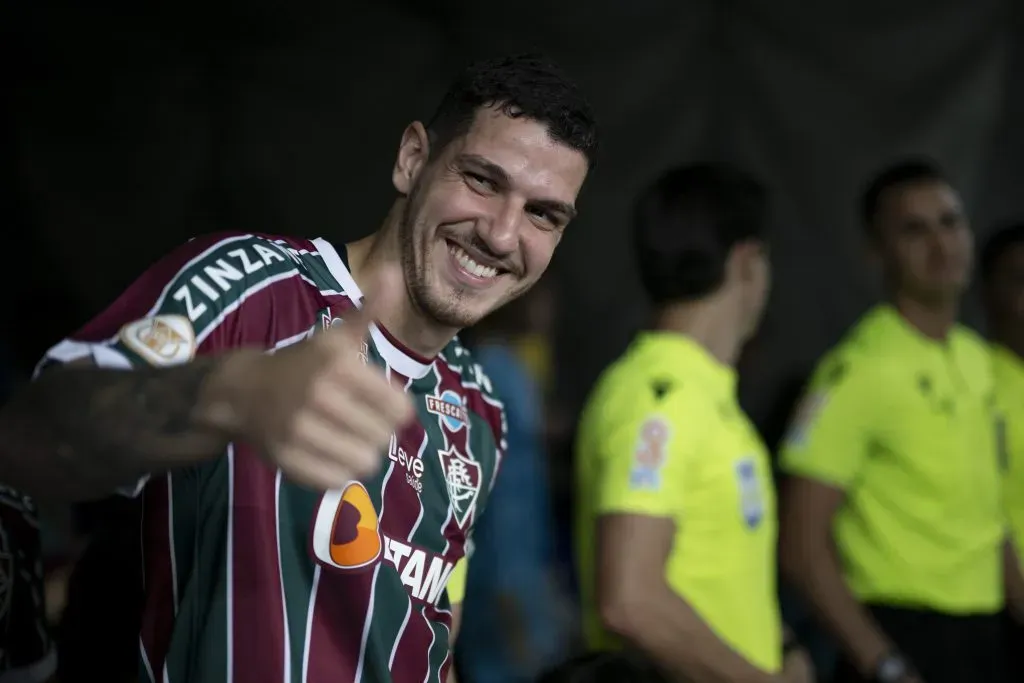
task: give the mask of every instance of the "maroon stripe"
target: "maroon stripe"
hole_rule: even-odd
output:
[[[430,673],[430,650],[440,645],[435,640],[437,636],[431,626],[431,622],[444,624],[450,634],[451,622],[450,613],[440,611],[429,605],[423,605],[421,609],[415,609],[410,618],[409,624],[403,636],[392,667],[392,683],[424,683]]]
[[[375,570],[344,572],[321,566],[316,591],[313,618],[310,624],[307,683],[337,683],[353,681],[358,664],[363,629],[373,587]],[[377,565],[383,570],[383,565]]]
[[[374,571],[352,572],[322,567],[316,596],[308,656],[309,664],[308,683],[335,683],[342,680],[350,680],[355,673],[361,650],[362,632],[368,617],[369,599]],[[380,529],[388,537],[407,542],[420,513],[421,500],[406,478],[406,468],[388,459],[389,474],[385,475],[381,494],[382,506],[379,512]],[[417,455],[425,433],[421,424],[414,423],[399,432],[397,442],[409,459]],[[376,660],[390,656],[391,643],[379,643],[371,637],[366,658]],[[382,557],[376,571],[398,573],[393,564]],[[374,601],[386,602],[394,600],[394,596],[377,596]]]
[[[239,445],[235,447],[233,499],[232,536],[232,639],[234,670],[234,680],[243,683],[281,679],[284,668],[284,607],[282,599],[276,535],[277,514],[275,502],[276,472],[266,465],[250,448]]]
[[[145,586],[145,603],[140,632],[142,646],[156,680],[160,681],[165,658],[167,654],[175,621],[173,575],[171,557],[173,540],[169,532],[169,505],[167,485],[167,474],[150,480],[143,491],[143,563]]]

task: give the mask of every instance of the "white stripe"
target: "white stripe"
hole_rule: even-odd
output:
[[[140,634],[139,643],[140,651],[144,666],[151,682],[156,683],[156,679],[151,666],[146,649]]]
[[[392,669],[395,657],[405,630],[409,621],[412,611],[412,603],[410,599],[407,605],[407,610],[404,619],[396,636],[392,650],[389,658],[388,667],[389,671]]]
[[[359,303],[364,296],[332,244],[322,238],[316,238],[312,240],[329,271],[341,286],[346,295],[355,303]]]
[[[426,617],[425,611],[420,612],[430,629],[432,635],[431,642],[426,651],[428,663],[427,668],[427,672],[424,677],[423,683],[427,683],[430,675],[430,668],[429,664],[430,654],[436,639],[436,633],[432,625],[432,622]]]
[[[275,479],[275,537],[278,562],[279,578],[282,603],[282,615],[284,640],[283,647],[284,652],[283,683],[291,683],[291,666],[290,637],[287,607],[287,598],[283,573],[281,544],[280,513],[280,500],[282,476],[282,472],[278,470]]]
[[[173,609],[174,616],[177,616],[179,605],[177,568],[176,563],[176,553],[174,537],[173,483],[172,485],[173,477],[169,472],[166,476],[168,502],[167,500],[168,522],[167,528],[168,534],[168,543],[171,568]]]
[[[170,683],[169,673],[167,668],[166,659],[163,668],[163,683]]]
[[[360,650],[360,654],[354,678],[352,683],[360,683],[365,662],[366,647],[368,640],[374,612],[376,586],[381,565],[379,562],[375,567],[372,580],[370,597],[362,633]]]
[[[229,444],[227,450],[229,482],[228,489],[228,514],[227,527],[226,562],[227,577],[226,584],[226,609],[227,613],[226,626],[226,683],[233,683],[233,603],[234,599],[233,592],[233,535],[234,475],[235,456],[233,444]]]
[[[315,566],[311,591],[307,611],[307,616],[304,643],[302,674],[302,679],[301,683],[307,683],[308,675],[310,649],[313,619],[319,583],[322,569],[318,562]]]

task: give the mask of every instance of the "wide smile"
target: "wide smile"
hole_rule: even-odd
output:
[[[492,263],[481,262],[481,258],[472,256],[464,248],[452,241],[446,239],[447,252],[453,273],[459,281],[475,288],[485,287],[491,284],[506,271]]]

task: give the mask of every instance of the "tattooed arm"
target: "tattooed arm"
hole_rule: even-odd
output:
[[[130,485],[144,475],[213,458],[222,453],[229,439],[225,430],[216,428],[211,410],[252,352],[241,352],[168,368],[144,367],[130,371],[103,369],[88,363],[76,363],[44,372],[38,380],[22,388],[0,410],[0,480],[34,497],[83,500],[107,495],[120,486]]]

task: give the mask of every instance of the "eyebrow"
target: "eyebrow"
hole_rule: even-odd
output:
[[[462,154],[456,157],[456,162],[460,165],[469,165],[475,167],[506,188],[511,187],[513,183],[511,178],[501,166],[481,156],[473,154]],[[563,214],[569,220],[575,219],[577,212],[576,208],[571,204],[559,200],[547,198],[538,198],[527,201],[530,206],[544,208],[550,211]]]

